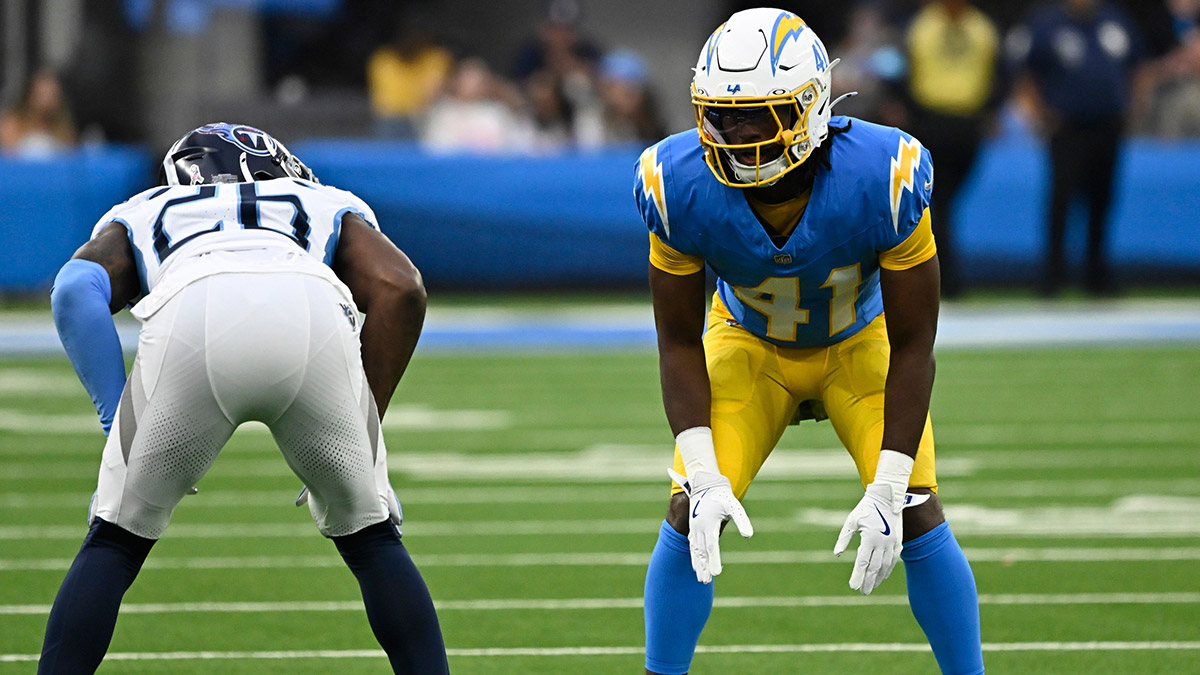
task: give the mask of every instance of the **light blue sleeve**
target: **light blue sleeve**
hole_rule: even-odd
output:
[[[111,283],[106,269],[97,263],[73,258],[63,266],[56,277],[51,293],[52,313],[61,342],[79,378],[95,405],[105,434],[109,433],[126,380],[125,366],[120,342],[109,308],[111,297]]]

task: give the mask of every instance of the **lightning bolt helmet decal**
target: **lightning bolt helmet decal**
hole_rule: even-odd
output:
[[[806,25],[802,19],[796,15],[788,12],[782,12],[776,20],[772,30],[771,41],[770,61],[772,69],[772,74],[776,72],[783,49],[789,39],[797,39],[804,30]]]

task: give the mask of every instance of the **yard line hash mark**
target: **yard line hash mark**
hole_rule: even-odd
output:
[[[224,651],[164,652],[117,652],[106,655],[105,661],[231,660],[342,659],[386,658],[382,650],[300,650],[294,651]],[[767,653],[855,653],[928,652],[930,648],[926,643],[817,643],[807,644],[699,646],[697,653],[726,654]],[[1129,651],[1187,651],[1200,650],[1200,641],[1155,641],[1133,642],[1110,641],[1106,642],[1031,642],[985,643],[982,649],[987,652]],[[446,649],[449,657],[579,656],[629,656],[642,654],[644,648],[639,646]],[[0,654],[0,662],[36,662],[40,654]]]

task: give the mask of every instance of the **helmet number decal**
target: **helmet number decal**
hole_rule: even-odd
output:
[[[815,65],[816,69],[820,72],[825,72],[828,67],[828,57],[823,46],[819,40],[813,40],[812,49],[814,55]]]

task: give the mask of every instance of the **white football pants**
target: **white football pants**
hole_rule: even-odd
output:
[[[386,454],[375,405],[361,363],[357,308],[333,285],[316,275],[290,271],[266,273],[222,273],[192,281],[143,322],[136,359],[104,450],[93,514],[148,539],[162,535],[179,500],[204,476],[237,426],[250,420],[268,425],[289,467],[310,490],[309,507],[320,531],[327,536],[346,535],[400,514],[387,477]]]

